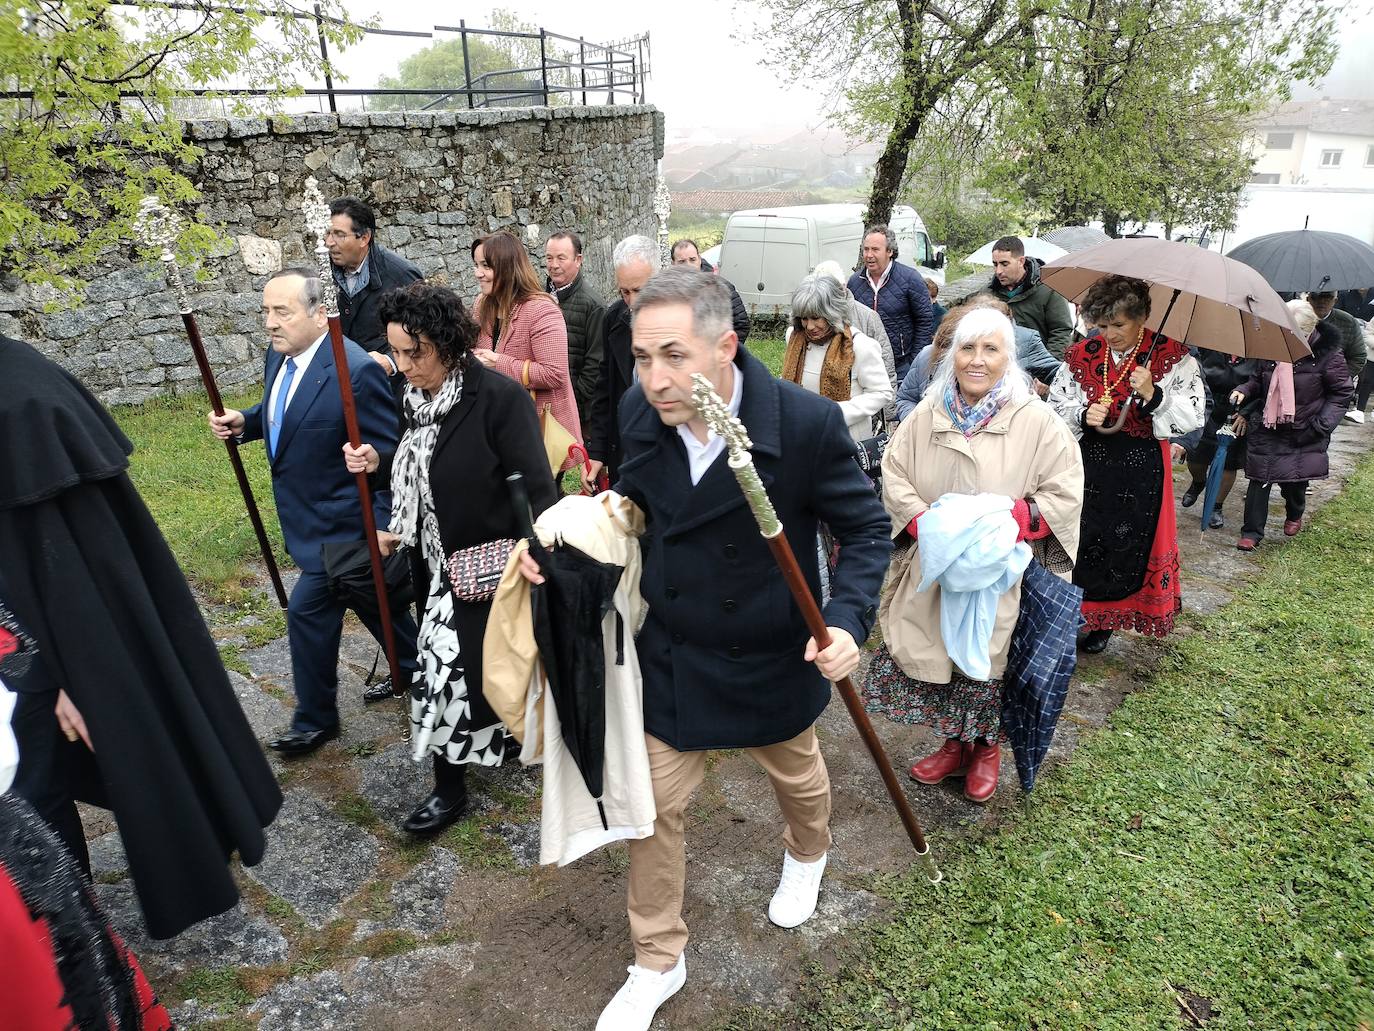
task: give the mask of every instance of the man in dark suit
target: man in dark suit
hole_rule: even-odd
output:
[[[652,836],[630,842],[629,915],[636,960],[629,979],[602,1013],[599,1029],[648,1028],[657,1007],[684,984],[687,929],[680,915],[685,882],[684,828],[687,803],[704,775],[706,749],[745,748],[770,777],[786,824],[782,878],[767,913],[776,925],[793,928],[813,915],[829,843],[830,788],[813,724],[830,700],[830,682],[852,674],[871,626],[890,551],[890,520],[857,463],[843,415],[835,403],[775,379],[763,364],[739,348],[731,322],[730,294],[719,278],[682,268],[657,272],[639,292],[633,315],[633,356],[639,379],[620,404],[620,432],[624,450],[616,488],[646,512],[640,589],[649,611],[636,643],[643,681],[644,723],[657,817]],[[841,549],[829,601],[823,610],[833,643],[822,652],[810,635],[726,461],[723,441],[712,435],[690,402],[693,372],[704,374],[743,421],[754,442],[753,455],[815,597],[821,596],[816,556],[818,521],[827,523]],[[526,556],[523,575],[537,580],[538,566]]]
[[[590,462],[590,481],[595,482],[604,470],[610,482],[615,482],[621,454],[621,441],[616,415],[621,399],[634,381],[634,365],[630,350],[631,308],[639,292],[660,267],[660,254],[658,244],[647,236],[633,235],[622,240],[615,246],[612,257],[619,299],[607,305],[603,321],[603,343],[598,385],[584,421],[584,434]]]
[[[338,735],[337,662],[345,606],[329,589],[320,550],[325,543],[363,539],[362,514],[354,478],[345,467],[340,451],[347,438],[334,359],[319,279],[307,269],[287,269],[271,277],[264,288],[263,313],[271,344],[266,360],[264,401],[245,411],[227,410],[223,416],[209,415],[211,429],[223,440],[235,435],[242,442],[265,439],[273,478],[273,490],[287,551],[301,571],[288,607],[288,631],[297,704],[290,731],[269,746],[289,755],[307,754]],[[385,372],[352,340],[345,343],[361,436],[386,454],[394,450],[398,440],[396,414]],[[408,612],[394,611],[393,624],[401,668],[406,677],[416,669],[416,627]],[[390,520],[390,494],[380,491],[372,495],[376,524],[385,528]],[[382,640],[382,626],[373,614],[358,613],[375,638]],[[369,696],[390,694],[389,682],[384,692],[375,687]]]

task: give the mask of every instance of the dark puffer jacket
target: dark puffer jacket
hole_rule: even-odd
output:
[[[598,385],[603,354],[603,320],[606,306],[597,297],[583,274],[579,274],[566,289],[553,293],[563,313],[567,330],[568,344],[568,367],[579,412],[589,414]],[[583,414],[584,434],[588,415]]]
[[[886,283],[878,290],[876,300],[866,270],[860,269],[851,276],[847,285],[852,296],[857,302],[877,311],[887,331],[896,364],[897,379],[901,380],[917,353],[930,344],[935,326],[929,290],[922,276],[912,267],[893,261]]]
[[[1039,259],[1027,257],[1026,262],[1026,274],[1014,294],[993,276],[987,290],[1010,306],[1015,324],[1037,331],[1051,354],[1062,361],[1073,340],[1073,316],[1067,301],[1041,281],[1040,270],[1044,263]]]
[[[344,335],[369,351],[385,351],[389,349],[385,327],[379,317],[380,300],[382,295],[391,289],[403,286],[423,278],[421,270],[414,264],[378,244],[374,241],[369,248],[367,259],[369,277],[367,285],[351,298],[344,287],[343,272],[335,268],[334,275],[338,291],[340,318]]]
[[[1263,426],[1263,411],[1276,363],[1269,361],[1260,362],[1254,375],[1238,389],[1246,396],[1241,409],[1249,425],[1246,476],[1252,480],[1277,483],[1300,482],[1326,478],[1329,473],[1328,450],[1330,438],[1342,419],[1353,389],[1343,354],[1340,334],[1334,326],[1320,322],[1309,345],[1314,353],[1293,363],[1295,411],[1294,423],[1270,428]]]

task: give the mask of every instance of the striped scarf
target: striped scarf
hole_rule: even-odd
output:
[[[1011,389],[1005,376],[977,402],[971,406],[966,402],[959,391],[955,378],[951,376],[944,395],[944,403],[951,420],[967,440],[982,429],[995,417],[1011,398]]]

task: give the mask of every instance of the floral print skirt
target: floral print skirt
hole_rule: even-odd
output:
[[[868,668],[862,691],[868,712],[882,715],[898,723],[929,726],[943,737],[969,742],[981,739],[991,743],[1001,740],[1002,683],[1000,679],[985,681],[972,680],[955,668],[949,683],[938,684],[912,678],[901,669],[884,643],[876,652]]]

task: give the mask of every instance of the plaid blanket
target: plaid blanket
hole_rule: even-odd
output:
[[[1018,621],[1013,633],[1003,683],[1002,727],[1012,745],[1016,766],[1024,791],[1032,791],[1039,766],[1049,750],[1076,663],[1076,639],[1081,623],[1082,590],[1054,574],[1034,559],[1024,573]]]

